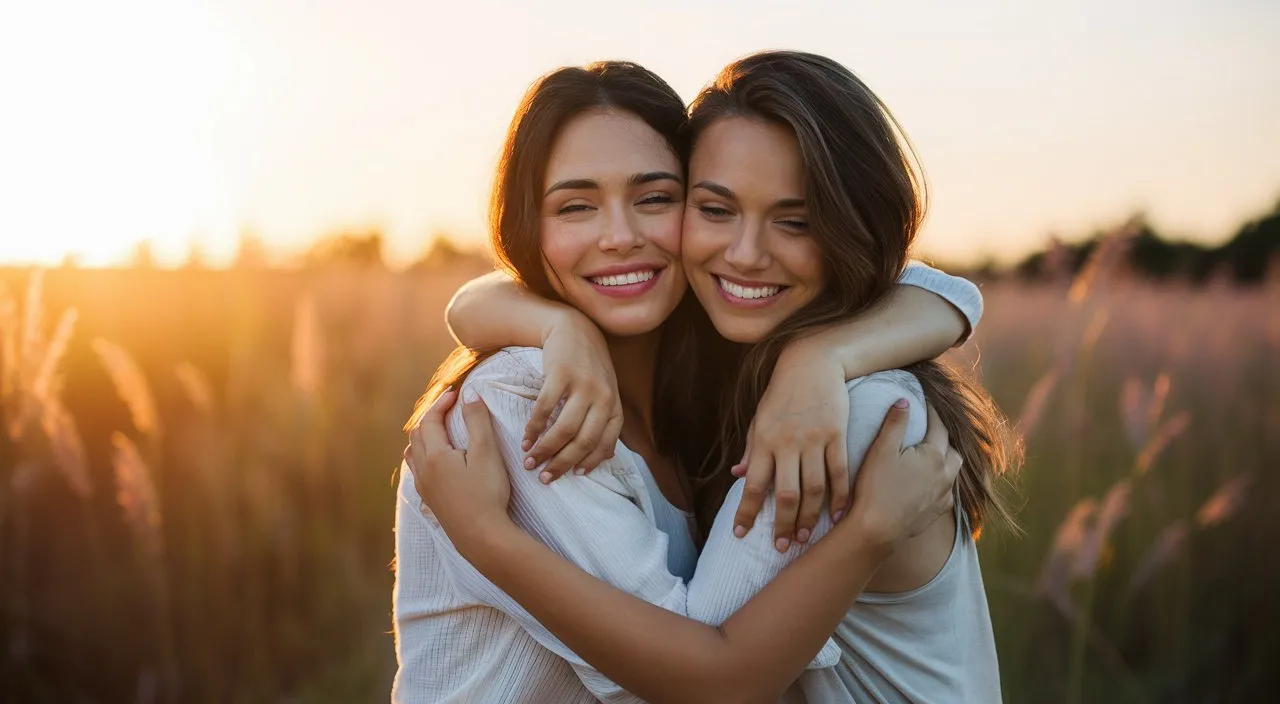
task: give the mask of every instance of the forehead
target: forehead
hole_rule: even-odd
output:
[[[681,164],[664,138],[640,118],[630,113],[614,110],[594,110],[575,117],[565,124],[553,145],[548,162],[544,187],[566,179],[591,179],[604,183],[616,180],[624,181],[634,174],[655,171],[681,172]]]
[[[710,180],[725,186],[743,196],[754,195],[773,198],[790,197],[803,197],[805,170],[798,143],[791,129],[784,125],[757,119],[735,116],[718,120],[707,127],[697,139],[690,164],[691,184],[703,180]]]

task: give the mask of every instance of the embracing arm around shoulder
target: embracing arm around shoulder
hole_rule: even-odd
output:
[[[446,311],[446,321],[455,340],[461,345],[482,351],[514,346],[543,348],[545,381],[524,430],[521,444],[528,467],[539,466],[552,481],[575,467],[591,471],[611,455],[622,427],[622,408],[615,372],[604,336],[590,319],[572,306],[547,300],[522,288],[503,272],[492,272],[468,282],[456,292]],[[553,424],[552,416],[562,400],[563,406]]]
[[[487,490],[505,481],[505,472],[484,439],[484,403],[466,405],[473,444],[466,458],[452,449],[434,422],[440,410],[429,412],[415,438],[413,467],[425,489],[424,497],[459,550],[477,569],[576,652],[620,685],[650,702],[776,701],[824,643],[863,586],[904,537],[904,515],[914,520],[926,505],[931,507],[947,492],[937,490],[949,468],[902,465],[899,451],[906,412],[891,413],[884,439],[871,454],[864,477],[868,499],[858,503],[835,535],[745,603],[764,584],[735,565],[721,578],[725,583],[744,582],[752,585],[723,621],[719,629],[684,617],[680,610],[657,608],[633,589],[617,589],[586,574],[593,568],[579,560],[569,561],[504,518],[505,495]],[[670,579],[664,565],[650,560],[628,560],[614,548],[603,547],[631,567],[631,584],[648,581],[638,574],[650,569]],[[606,522],[588,528],[580,539],[602,541],[618,529]],[[887,495],[881,486],[915,486],[915,495]],[[593,480],[575,476],[558,483],[568,486]],[[898,481],[898,473],[929,480],[915,483]],[[712,601],[726,598],[712,588],[702,593]]]
[[[934,358],[965,339],[982,316],[982,295],[974,284],[918,262],[910,262],[899,279],[899,285],[880,302],[857,317],[797,340],[782,352],[757,410],[747,437],[747,449],[734,474],[748,478],[735,521],[742,530],[751,530],[769,489],[776,489],[775,539],[782,550],[794,540],[802,542],[809,540],[829,490],[831,512],[847,510],[848,467],[845,458],[850,408],[840,382]]]

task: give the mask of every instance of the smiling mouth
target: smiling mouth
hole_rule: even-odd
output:
[[[787,287],[778,285],[746,286],[733,282],[719,276],[714,276],[720,290],[728,299],[741,301],[745,303],[764,303],[779,296]]]
[[[633,284],[645,283],[656,277],[658,271],[650,269],[630,272],[623,274],[593,277],[589,277],[588,280],[597,285],[607,287],[623,286]]]

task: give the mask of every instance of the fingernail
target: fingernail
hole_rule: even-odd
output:
[[[531,457],[527,457],[524,462],[524,468],[528,470],[534,469],[537,464],[535,458]]]
[[[807,542],[810,536],[810,532],[807,528],[803,528],[798,530],[796,536],[797,541],[803,543]]]
[[[572,470],[575,475],[579,476],[583,476],[586,472],[585,468],[581,467],[577,467]]]
[[[736,538],[742,538],[746,535],[747,531],[745,527],[741,525],[735,525],[733,529],[733,533]]]
[[[836,511],[833,516],[833,522],[839,522],[845,513],[843,509]]]
[[[479,399],[479,393],[473,388],[468,388],[463,392],[464,403],[469,404],[477,402]]]
[[[731,474],[736,477],[741,477],[743,474],[743,467],[740,465],[734,465],[731,469]]]
[[[789,548],[790,544],[790,539],[783,537],[777,539],[775,543],[777,550],[781,552],[785,552]]]
[[[553,480],[553,476],[549,471],[544,471],[539,474],[539,481],[544,484],[548,484]]]
[[[909,407],[908,400],[904,398],[901,398],[894,403],[894,407],[901,409]]]
[[[531,441],[527,439],[522,441],[521,448],[522,446],[522,451],[528,452],[531,449],[532,445]]]

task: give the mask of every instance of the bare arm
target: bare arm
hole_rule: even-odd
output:
[[[450,301],[445,312],[447,325],[457,344],[481,350],[489,350],[512,346],[541,347],[547,333],[567,316],[584,316],[570,306],[545,299],[520,287],[504,273],[495,271],[469,281],[458,290]]]
[[[776,702],[834,630],[852,602],[893,549],[870,538],[850,520],[840,537],[822,542],[718,628],[698,622],[640,600],[595,579],[511,524],[498,524],[466,544],[483,546],[465,551],[477,568],[523,605],[566,644],[623,687],[650,702]]]

